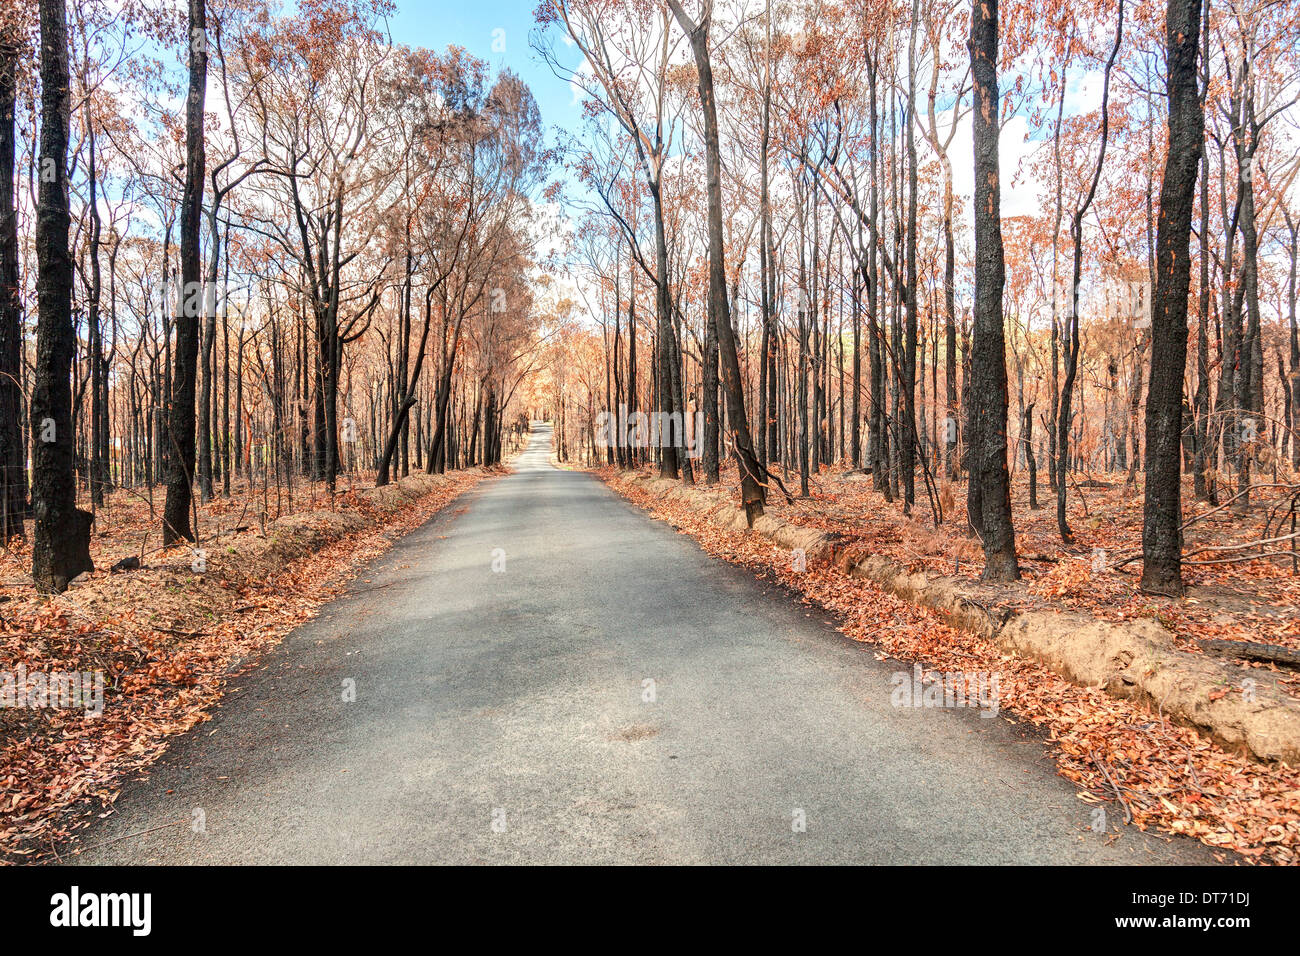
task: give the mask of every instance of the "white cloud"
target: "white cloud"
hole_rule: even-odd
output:
[[[1077,116],[1100,109],[1104,82],[1104,72],[1100,70],[1090,70],[1074,74],[1072,79],[1067,82],[1065,102],[1065,116]]]
[[[999,138],[1000,166],[1002,183],[1001,200],[1001,214],[1005,217],[1036,214],[1040,211],[1042,187],[1025,172],[1024,161],[1034,152],[1035,144],[1027,139],[1029,129],[1027,120],[1021,116],[1013,116],[1002,128]],[[949,148],[949,157],[952,163],[954,190],[962,200],[962,213],[968,233],[973,230],[973,200],[974,188],[973,143],[969,113],[960,123],[952,144]]]

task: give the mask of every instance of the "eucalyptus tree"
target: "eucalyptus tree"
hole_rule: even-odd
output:
[[[566,66],[554,48],[539,39],[536,45],[555,73],[576,86],[625,132],[650,196],[654,237],[654,260],[641,252],[634,224],[626,219],[608,190],[598,190],[608,209],[627,234],[634,259],[653,284],[656,292],[656,409],[662,422],[678,422],[660,448],[660,477],[693,481],[693,472],[685,453],[679,349],[673,325],[669,271],[669,243],[665,219],[664,173],[677,130],[668,105],[669,72],[679,44],[671,31],[669,10],[655,5],[630,5],[614,0],[547,0],[537,9],[541,26],[562,29],[585,60],[582,69]]]
[[[968,519],[980,538],[985,558],[983,580],[991,582],[1015,581],[1019,576],[1012,520],[1007,455],[1007,379],[1003,325],[1004,246],[1001,232],[999,145],[1001,99],[998,94],[998,45],[999,29],[997,0],[973,0],[970,27],[970,52],[974,87],[973,132],[975,182],[974,209],[975,237],[975,289],[969,397],[972,401],[970,412]]]
[[[20,7],[15,5],[0,11],[0,543],[24,534],[23,520],[27,513],[26,455],[22,419],[23,398],[21,381],[22,331],[22,304],[20,296],[18,205],[15,174],[16,138],[15,119],[20,75],[27,73],[28,67],[23,61],[27,38],[19,17]]]
[[[1181,595],[1182,508],[1181,499],[1182,410],[1188,332],[1187,315],[1190,280],[1189,240],[1204,121],[1198,86],[1198,56],[1201,0],[1168,0],[1166,19],[1169,111],[1168,116],[1168,147],[1161,189],[1157,244],[1157,265],[1152,318],[1152,367],[1146,407],[1146,474],[1143,534],[1143,590],[1166,594]]]
[[[41,591],[62,592],[79,573],[94,570],[88,550],[92,515],[76,507],[74,422],[72,416],[71,367],[76,344],[71,308],[73,265],[69,249],[70,212],[67,162],[70,88],[65,0],[40,0],[41,125],[38,164],[39,185],[36,231],[38,318],[35,370],[31,400],[31,424],[33,435],[32,494],[35,525],[32,546],[33,578]]]
[[[196,539],[198,529],[191,526],[192,488],[195,464],[195,437],[196,385],[201,294],[200,226],[205,164],[204,107],[206,94],[208,46],[205,0],[190,0],[187,42],[189,79],[186,106],[184,190],[180,215],[180,282],[173,321],[176,329],[175,359],[168,422],[167,490],[163,518],[163,545]]]
[[[261,132],[265,174],[247,188],[265,196],[267,208],[255,213],[256,227],[274,240],[303,277],[299,291],[307,304],[313,337],[310,475],[333,491],[340,468],[338,401],[344,348],[362,336],[380,302],[388,277],[389,259],[372,247],[383,228],[385,201],[399,168],[377,161],[397,133],[373,108],[391,49],[385,45],[370,5],[328,7],[304,7],[297,15],[268,22],[263,30],[248,37],[250,69],[257,77],[247,117]]]

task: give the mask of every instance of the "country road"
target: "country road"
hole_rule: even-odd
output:
[[[1121,827],[1118,839],[1088,830],[1091,809],[1055,771],[1035,730],[972,710],[892,707],[890,677],[908,665],[876,661],[869,647],[844,639],[829,620],[740,569],[710,558],[694,542],[640,512],[589,476],[549,465],[550,429],[539,429],[513,475],[489,482],[395,545],[314,621],[298,629],[235,684],[212,720],[176,741],[145,779],[129,784],[109,816],[81,834],[82,853],[64,861],[95,863],[1214,863],[1207,847]]]

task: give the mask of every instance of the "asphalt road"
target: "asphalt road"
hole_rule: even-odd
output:
[[[296,631],[235,686],[213,719],[176,741],[146,779],[128,785],[111,815],[83,833],[83,854],[63,859],[91,863],[1213,863],[1206,847],[1120,827],[1118,838],[1089,830],[1093,812],[1054,771],[1037,732],[975,709],[894,707],[890,677],[906,665],[880,661],[789,596],[703,553],[691,540],[652,520],[589,477],[548,465],[549,431],[540,431],[513,475],[487,484],[393,547],[316,620]]]

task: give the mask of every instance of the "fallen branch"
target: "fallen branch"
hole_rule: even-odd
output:
[[[139,831],[124,834],[106,841],[86,847],[75,848],[72,855],[79,855],[84,852],[102,847],[131,837],[145,835],[160,830],[184,824],[187,820],[181,819]]]
[[[1300,650],[1250,641],[1236,641],[1220,639],[1199,639],[1195,642],[1208,654],[1221,657],[1236,657],[1252,660],[1275,663],[1296,667],[1300,667]]]

